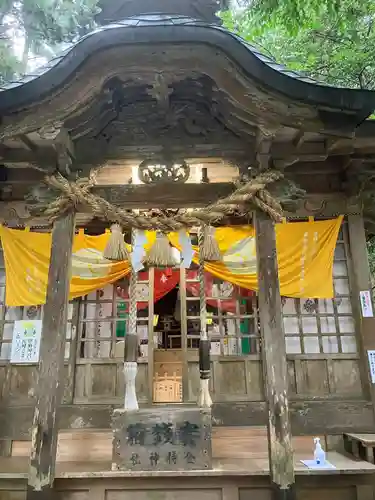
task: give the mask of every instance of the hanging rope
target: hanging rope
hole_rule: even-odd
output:
[[[199,267],[198,271],[199,287],[200,311],[200,340],[208,340],[207,329],[207,317],[206,300],[205,293],[204,270],[205,262],[203,257],[204,237],[204,231],[200,227],[198,236],[199,258]]]
[[[199,268],[198,272],[199,284],[200,314],[200,334],[199,355],[200,377],[200,388],[198,398],[198,406],[203,407],[212,407],[212,401],[209,390],[210,374],[210,343],[207,331],[207,315],[205,289],[204,270],[204,259],[203,255],[204,243],[204,229],[200,228],[198,236],[199,258]]]
[[[137,273],[132,270],[130,277],[129,290],[129,327],[124,339],[124,378],[125,388],[124,409],[129,411],[138,409],[138,403],[135,384],[138,367],[137,363],[139,343],[136,329],[137,315],[136,287],[137,279]],[[132,244],[134,245],[135,236],[134,235],[134,231],[132,231]]]
[[[92,212],[94,216],[112,223],[117,223],[124,227],[129,227],[144,230],[159,230],[165,232],[176,231],[194,226],[215,224],[226,216],[230,215],[235,211],[246,214],[249,210],[249,202],[268,214],[276,222],[280,222],[283,214],[281,205],[265,188],[269,184],[283,178],[283,173],[276,171],[269,171],[259,175],[245,184],[240,186],[230,195],[200,210],[194,210],[185,214],[176,214],[172,216],[166,216],[148,217],[128,211],[113,205],[103,198],[90,193],[91,188],[95,185],[95,179],[93,175],[87,180],[82,179],[72,183],[59,174],[45,177],[45,182],[50,186],[62,192],[61,196],[49,204],[43,214],[52,221],[69,211],[76,210],[80,207],[87,208]]]
[[[136,294],[137,276],[137,272],[132,268],[131,270],[129,284],[129,333],[132,335],[136,335],[137,319],[137,307]],[[131,243],[133,249],[135,246],[135,230],[132,230],[131,235]]]

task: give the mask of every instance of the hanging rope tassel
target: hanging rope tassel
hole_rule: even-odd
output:
[[[218,243],[215,237],[215,229],[211,226],[203,226],[204,239],[203,243],[202,252],[203,260],[209,262],[222,261],[222,256],[219,247]]]
[[[205,293],[204,272],[203,246],[204,244],[204,232],[201,227],[198,235],[199,255],[199,288],[200,310],[200,334],[199,355],[200,377],[200,389],[197,402],[199,407],[204,407],[208,408],[212,406],[212,401],[209,390],[210,374],[210,343],[207,332],[207,317]]]
[[[108,240],[106,247],[103,253],[104,258],[114,261],[120,261],[129,260],[129,254],[125,245],[124,238],[120,224],[113,224],[111,227],[111,233]]]
[[[166,235],[162,232],[158,232],[156,236],[155,242],[150,249],[146,257],[145,262],[148,266],[153,267],[163,268],[170,267],[174,267],[178,265],[179,261],[174,253]]]

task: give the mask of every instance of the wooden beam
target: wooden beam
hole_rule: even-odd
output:
[[[297,130],[292,140],[292,142],[293,146],[297,149],[304,143],[306,136],[304,131],[300,129],[301,130]]]
[[[38,165],[47,169],[56,164],[56,151],[54,141],[58,141],[76,161],[77,168],[86,170],[89,166],[94,166],[105,161],[118,160],[132,160],[136,162],[145,157],[163,154],[163,147],[159,143],[151,144],[118,145],[114,144],[108,149],[105,144],[95,139],[80,139],[73,144],[70,138],[65,135],[54,139],[45,140],[44,146],[38,146]],[[256,140],[248,142],[237,140],[224,140],[224,143],[217,142],[189,145],[185,143],[171,145],[170,154],[184,157],[187,161],[191,158],[201,157],[208,158],[247,159],[250,153],[256,150]],[[324,141],[305,142],[298,144],[298,148],[293,145],[292,140],[284,142],[278,142],[274,140],[271,146],[270,153],[273,159],[279,161],[298,161],[298,157],[302,161],[323,161],[327,158],[328,152]],[[35,162],[35,153],[27,148],[13,148],[0,144],[0,159],[4,164],[31,163]],[[339,156],[353,153],[353,149],[339,147],[330,152],[330,156]],[[358,149],[357,155],[362,158],[362,153]],[[367,156],[370,160],[371,151],[367,151]]]
[[[24,143],[27,148],[35,154],[38,154],[38,146],[31,140],[27,134],[21,134],[19,137],[20,140]]]
[[[70,175],[71,171],[71,167],[75,156],[74,146],[69,133],[64,127],[59,128],[51,127],[53,128],[41,129],[39,130],[39,134],[42,139],[51,140],[52,146],[56,153],[56,161],[58,170],[64,175]]]
[[[335,217],[339,214],[349,214],[361,213],[362,207],[357,197],[347,198],[340,193],[332,194],[312,194],[308,195],[302,200],[295,203],[292,208],[286,206],[285,216],[292,218],[307,217],[311,215],[322,217]],[[33,228],[50,227],[50,222],[45,217],[32,217],[29,206],[22,201],[0,202],[0,222],[8,225],[11,227],[22,227],[26,225]],[[77,213],[76,220],[77,227],[86,227],[94,216],[88,212],[82,212]],[[248,217],[244,218],[237,217],[233,218],[228,217],[223,220],[223,225],[249,224]],[[234,189],[226,191],[224,189],[222,195],[228,194]],[[196,207],[204,205],[196,203]],[[208,196],[206,202],[211,202]],[[125,202],[122,206],[127,206]],[[103,224],[103,228],[108,227]],[[139,204],[136,208],[140,208]]]
[[[290,400],[290,411],[292,432],[293,436],[307,435],[334,434],[338,435],[344,432],[372,433],[375,425],[373,412],[371,403],[363,400],[350,400],[343,393],[340,399],[324,397],[320,400]],[[111,415],[114,408],[123,406],[123,398],[119,396],[117,405],[109,404],[97,404],[97,400],[91,404],[62,405],[58,415],[58,429],[63,430],[72,430],[79,421],[81,429],[111,429]],[[225,426],[265,426],[268,418],[265,401],[228,401],[214,403],[212,407],[213,425],[218,427]],[[28,441],[31,437],[31,427],[33,412],[32,401],[29,406],[10,406],[3,403],[0,409],[0,440]],[[288,360],[293,364],[293,356]]]
[[[71,213],[54,222],[46,301],[44,308],[38,377],[36,385],[36,402],[31,433],[32,441],[26,500],[53,500],[56,495],[53,490],[57,444],[58,424],[58,412],[62,396],[66,331],[72,245],[75,226],[75,215]]]
[[[34,169],[28,167],[24,168],[23,167],[13,168],[6,168],[5,166],[6,170],[6,184],[15,185],[21,184],[30,187],[34,183],[38,183],[42,181],[44,176],[44,173]]]
[[[269,168],[270,158],[271,158],[270,153],[272,145],[276,132],[276,130],[268,130],[263,128],[259,128],[258,131],[256,141],[256,158],[258,165],[261,170],[266,170]]]
[[[205,206],[215,201],[232,193],[235,189],[235,185],[231,182],[221,182],[223,183],[181,184],[168,183],[149,185],[145,184],[133,185],[98,185],[93,187],[91,192],[105,199],[114,205],[118,205],[125,209],[132,209],[141,208],[145,209],[158,208],[175,208],[190,207],[195,208]],[[18,197],[22,194],[31,211],[35,203],[48,203],[55,199],[60,193],[47,189],[45,183],[32,186],[32,189],[28,188],[27,192],[17,189]],[[80,211],[84,212],[88,211],[87,207],[81,206]]]
[[[360,299],[360,292],[367,291],[372,295],[371,277],[367,250],[365,229],[363,215],[348,215],[349,248],[351,257],[350,261],[351,267],[350,272],[352,279],[353,301],[354,315],[356,320],[357,339],[362,362],[360,364],[364,392],[371,401],[375,416],[375,385],[372,383],[367,352],[369,350],[375,350],[375,339],[374,335],[375,323],[375,317],[363,317]]]
[[[95,186],[91,192],[104,198],[114,205],[121,205],[124,209],[145,208],[165,208],[200,207],[205,206],[219,199],[228,195],[234,191],[236,186],[232,183],[192,184],[173,184],[166,183],[158,185],[131,185],[121,186],[117,185]]]
[[[293,453],[289,415],[288,390],[288,377],[280,293],[278,275],[278,269],[276,249],[276,240],[274,224],[268,216],[262,212],[256,212],[254,216],[256,239],[257,265],[259,288],[258,296],[262,347],[262,356],[266,403],[268,408],[268,416],[267,420],[270,475],[271,482],[274,488],[274,500],[295,500],[295,485]]]

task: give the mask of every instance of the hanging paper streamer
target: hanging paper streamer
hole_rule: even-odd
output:
[[[144,246],[147,242],[147,239],[145,231],[139,230],[135,230],[136,234],[135,235],[135,241],[133,250],[131,254],[131,260],[133,271],[137,272],[144,268],[142,261],[146,253]]]
[[[187,269],[190,267],[194,253],[194,251],[191,242],[190,236],[185,230],[181,230],[178,234],[179,240],[180,246],[181,244],[181,249],[182,267]]]

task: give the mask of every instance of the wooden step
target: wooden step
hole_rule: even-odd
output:
[[[366,434],[344,433],[343,436],[344,444],[344,448],[347,453],[354,456],[355,458],[367,461],[373,464],[375,463],[375,434]]]

